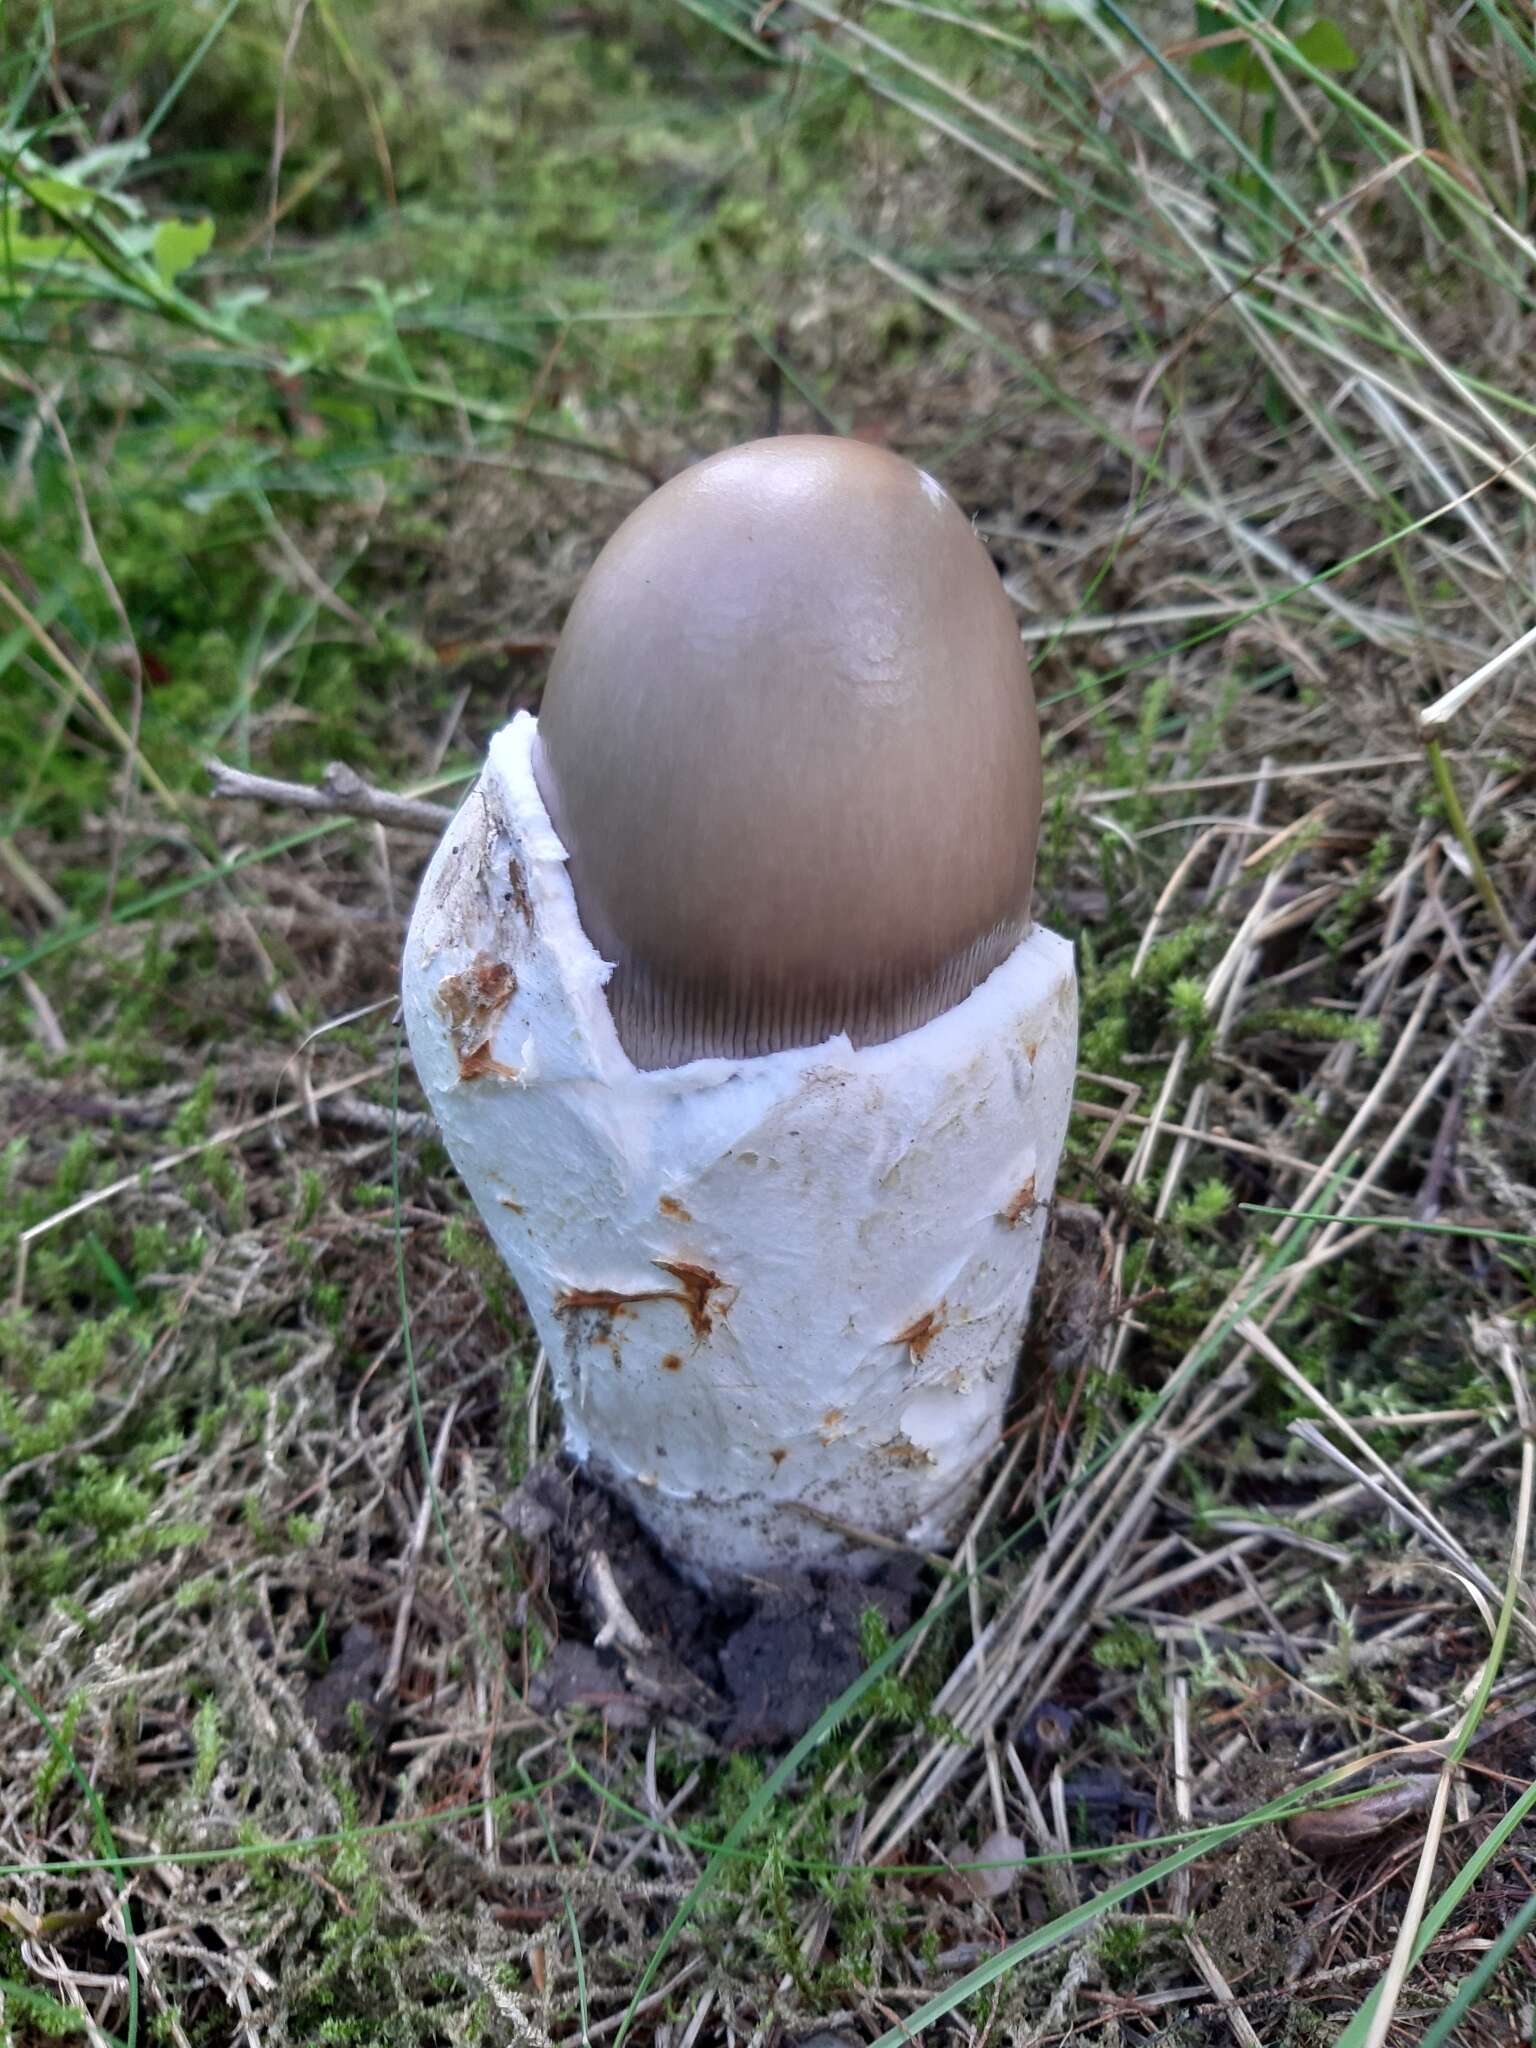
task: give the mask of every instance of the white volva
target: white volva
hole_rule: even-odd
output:
[[[1075,986],[1070,945],[1038,927],[959,1005],[904,1037],[855,1050],[846,1038],[764,1056],[640,1072],[620,1047],[603,993],[608,971],[583,932],[559,841],[531,771],[535,719],[522,713],[494,739],[485,772],[434,853],[406,941],[404,1011],[414,1062],[453,1159],[530,1308],[563,1407],[568,1452],[624,1498],[672,1558],[698,1575],[875,1559],[847,1531],[939,1544],[969,1503],[1001,1429],[1068,1116],[1075,1060]]]

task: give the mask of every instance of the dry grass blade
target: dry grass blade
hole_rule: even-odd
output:
[[[1485,1350],[1496,1355],[1507,1380],[1520,1424],[1520,1479],[1505,1588],[1498,1618],[1492,1629],[1488,1655],[1471,1701],[1452,1739],[1427,1822],[1413,1887],[1400,1925],[1388,1971],[1372,1996],[1341,2037],[1339,2048],[1385,2048],[1418,1946],[1455,1773],[1482,1721],[1525,1587],[1533,1508],[1536,1503],[1536,1413],[1529,1382],[1508,1332],[1492,1325],[1479,1332]]]
[[[1447,724],[1490,681],[1536,646],[1536,627],[1532,627],[1420,712],[1419,721],[1422,727],[1430,729]]]

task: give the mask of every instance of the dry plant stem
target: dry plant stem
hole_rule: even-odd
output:
[[[23,971],[16,977],[22,992],[33,1012],[37,1025],[39,1037],[46,1052],[57,1059],[68,1055],[69,1045],[52,1004],[31,975]]]
[[[1536,626],[1533,626],[1418,714],[1420,726],[1427,731],[1446,724],[1484,685],[1521,656],[1536,647]]]
[[[1460,1547],[1438,1532],[1437,1525],[1342,1453],[1310,1422],[1300,1421],[1290,1424],[1290,1433],[1351,1477],[1377,1499],[1386,1510],[1407,1524],[1431,1549],[1443,1554],[1487,1625],[1492,1626],[1493,1614],[1485,1596],[1492,1587],[1485,1574],[1468,1559]]]
[[[1462,805],[1449,764],[1437,739],[1429,737],[1426,741],[1426,751],[1437,790],[1445,807],[1449,823],[1471,866],[1474,884],[1506,947],[1513,953],[1519,951],[1519,940],[1490,876]]]
[[[632,2017],[637,2019],[668,2003],[679,1989],[705,1967],[706,1957],[696,1956],[688,1961],[663,1985],[646,1996],[634,2009]],[[588,2040],[599,2040],[617,2031],[630,2016],[627,2005],[621,2005],[617,2011],[604,2020],[590,2025],[585,2032]]]
[[[1045,1816],[1034,1788],[1012,1742],[1006,1744],[1006,1754],[1028,1827],[1043,1855],[1055,1858],[1071,1845],[1059,1840]],[[1053,1861],[1043,1867],[1041,1877],[1053,1911],[1058,1914],[1070,1911],[1079,1902],[1070,1864]]]
[[[1174,1809],[1178,1825],[1183,1831],[1193,1826],[1190,1761],[1189,1684],[1187,1676],[1179,1675],[1173,1679],[1171,1703]],[[1186,1918],[1189,1910],[1191,1875],[1187,1865],[1176,1872],[1169,1883],[1169,1910],[1179,1919]]]
[[[1148,918],[1130,967],[1130,977],[1134,980],[1139,977],[1168,912],[1190,873],[1207,850],[1225,830],[1241,830],[1235,823],[1231,827],[1212,826],[1201,832],[1188,848],[1173,870],[1158,897]]]
[[[0,838],[0,863],[7,867],[20,886],[49,920],[61,926],[69,922],[70,912],[62,899],[10,838]]]
[[[1371,772],[1420,764],[1423,758],[1422,753],[1402,753],[1306,763],[1275,763],[1249,771],[1080,792],[1074,800],[1077,810],[1117,801],[1161,795],[1174,795],[1243,787],[1270,779],[1282,783],[1318,778],[1355,777]],[[1455,754],[1450,759],[1473,758],[1472,754]]]
[[[1413,1885],[1387,1971],[1381,1983],[1377,2006],[1363,2048],[1383,2048],[1391,2031],[1400,1997],[1412,1960],[1412,1950],[1422,1923],[1445,1822],[1453,1775],[1448,1765],[1439,1778],[1433,1803],[1426,1822],[1424,1840]]]
[[[1346,1437],[1379,1477],[1374,1481],[1352,1467],[1352,1473],[1412,1516],[1420,1533],[1479,1585],[1482,1591],[1496,1600],[1499,1592],[1491,1579],[1483,1573],[1437,1515],[1413,1493],[1399,1473],[1374,1450],[1358,1431],[1296,1367],[1266,1331],[1247,1319],[1237,1325],[1237,1332],[1287,1381],[1293,1391],[1315,1408]],[[1325,1441],[1309,1430],[1308,1440],[1320,1442],[1331,1451]]]
[[[1501,1343],[1497,1324],[1484,1331],[1485,1348],[1497,1348],[1521,1425],[1520,1484],[1505,1594],[1498,1623],[1493,1632],[1489,1659],[1443,1765],[1412,1890],[1363,2048],[1385,2048],[1423,1921],[1452,1787],[1461,1761],[1482,1717],[1523,1585],[1536,1487],[1536,1428],[1530,1387],[1511,1338]]]
[[[414,1604],[419,1564],[431,1521],[434,1494],[439,1484],[453,1425],[459,1410],[459,1400],[451,1400],[441,1423],[432,1455],[428,1483],[424,1488],[401,1573],[401,1594],[386,1668],[374,1695],[381,1702],[392,1699],[396,1692],[403,1663],[412,1609]]]
[[[344,763],[331,763],[318,787],[249,774],[213,758],[205,763],[212,782],[210,794],[215,801],[247,801],[329,815],[349,816],[412,832],[439,836],[454,815],[451,809],[419,798],[376,789]]]
[[[1260,2038],[1237,2001],[1231,1986],[1221,1971],[1210,1951],[1197,1932],[1190,1930],[1184,1937],[1188,1953],[1212,1994],[1242,2048],[1263,2048]]]
[[[871,1817],[865,1847],[872,1857],[889,1855],[909,1834],[964,1765],[984,1726],[995,1725],[1041,1677],[1053,1652],[1064,1660],[1088,1622],[1081,1612],[1103,1578],[1142,1528],[1158,1491],[1179,1459],[1231,1410],[1235,1395],[1231,1375],[1224,1375],[1198,1395],[1188,1419],[1177,1428],[1167,1419],[1164,1438],[1147,1440],[1150,1425],[1135,1425],[1091,1482],[1072,1498],[1025,1579],[981,1638],[990,1662],[979,1672],[974,1648],[963,1658],[935,1700],[934,1707],[970,1739],[966,1744],[934,1743]],[[1239,1382],[1234,1399],[1241,1400],[1247,1381]]]
[[[1512,958],[1504,954],[1496,964],[1485,994],[1378,1149],[1364,1175],[1340,1202],[1335,1222],[1321,1227],[1318,1250],[1332,1250],[1337,1244],[1337,1234],[1359,1202],[1383,1174],[1405,1138],[1450,1076],[1466,1044],[1473,1040],[1491,1016],[1498,1001],[1515,987],[1536,956],[1536,935]],[[1297,1201],[1297,1208],[1309,1208],[1325,1190],[1329,1175],[1348,1154],[1402,1064],[1408,1045],[1417,1035],[1439,984],[1439,974],[1433,974],[1383,1073],[1310,1186]],[[1287,1306],[1302,1278],[1302,1266],[1291,1268],[1284,1289],[1267,1322]],[[1276,1243],[1286,1243],[1293,1231],[1283,1226],[1276,1234]]]

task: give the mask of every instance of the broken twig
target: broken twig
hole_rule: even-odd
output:
[[[329,764],[318,786],[288,782],[247,773],[211,757],[206,764],[212,783],[211,796],[217,801],[257,802],[332,815],[350,816],[433,836],[440,834],[454,815],[449,808],[426,800],[375,788],[344,763]]]

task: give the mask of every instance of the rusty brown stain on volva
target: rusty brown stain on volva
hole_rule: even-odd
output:
[[[945,1325],[946,1303],[942,1301],[934,1308],[926,1311],[888,1341],[895,1345],[905,1345],[914,1364],[922,1363],[928,1349]]]
[[[677,1353],[666,1353],[661,1360],[662,1368],[670,1372],[677,1372],[683,1369],[683,1359]]]
[[[1036,1177],[1032,1174],[1025,1180],[999,1213],[1000,1220],[1010,1229],[1015,1228],[1022,1219],[1037,1207]]]
[[[663,1215],[678,1221],[693,1222],[691,1214],[683,1204],[670,1195],[662,1195],[658,1200],[658,1211]]]
[[[446,1021],[457,1056],[461,1082],[496,1076],[516,1079],[517,1071],[492,1057],[489,1043],[497,1017],[517,992],[517,977],[511,966],[481,955],[466,969],[443,978],[435,993],[434,1002]]]
[[[879,1447],[882,1454],[894,1462],[910,1467],[934,1464],[934,1460],[930,1452],[913,1442],[903,1434],[898,1436]]]
[[[775,1467],[781,1466],[788,1456],[787,1448],[779,1447],[770,1451],[769,1455]]]
[[[1025,1057],[1032,1066],[1036,1063],[1038,1051],[1038,1042],[1029,1042],[1024,1045]]]
[[[713,1314],[725,1316],[734,1301],[736,1290],[732,1289],[712,1270],[696,1263],[682,1260],[656,1259],[653,1263],[676,1280],[680,1291],[676,1296],[659,1298],[677,1298],[684,1307],[695,1335],[701,1338],[708,1336],[713,1328]],[[731,1298],[711,1305],[711,1295],[728,1293]]]
[[[524,1205],[510,1197],[504,1195],[497,1198],[500,1205],[519,1215],[525,1213]]]
[[[660,1291],[628,1295],[616,1290],[567,1288],[561,1291],[555,1298],[555,1312],[560,1315],[589,1310],[599,1311],[618,1316],[625,1314],[634,1303],[647,1299],[672,1298]]]
[[[466,1082],[493,1077],[511,1080],[517,1080],[519,1070],[496,1059],[491,1053],[489,1038],[468,1052],[459,1055],[459,1080]]]
[[[487,1025],[517,991],[516,972],[507,964],[493,961],[482,954],[469,967],[442,979],[434,995],[437,1006],[453,1029],[476,1038],[484,1035]]]
[[[616,1315],[625,1313],[639,1303],[654,1301],[676,1302],[685,1310],[695,1337],[706,1338],[713,1328],[713,1315],[726,1315],[736,1293],[710,1269],[687,1261],[657,1260],[652,1262],[679,1283],[676,1289],[645,1289],[626,1292],[614,1289],[565,1287],[555,1298],[555,1312],[561,1315],[586,1310],[601,1310]],[[730,1294],[730,1300],[711,1304],[711,1296],[717,1293]]]

